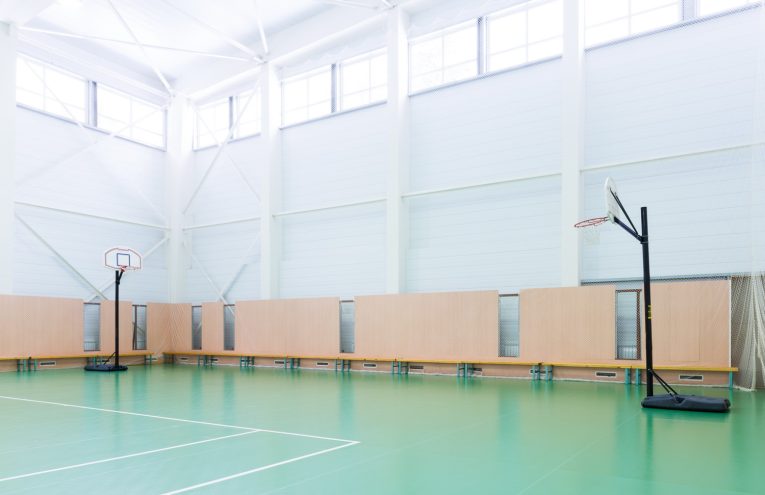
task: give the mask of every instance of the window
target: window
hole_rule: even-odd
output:
[[[229,97],[216,101],[203,106],[197,109],[196,118],[195,147],[197,149],[215,145],[223,142],[228,136],[231,124],[230,106]]]
[[[147,305],[133,305],[133,350],[147,350]]]
[[[234,130],[234,137],[237,138],[255,135],[261,131],[260,89],[239,94],[233,98],[233,122],[237,124]]]
[[[86,103],[88,99],[88,84],[85,79],[19,55],[16,65],[16,98],[18,103],[72,120],[87,123],[88,112]]]
[[[499,357],[519,357],[519,298],[517,294],[509,294],[507,295],[500,295],[499,300]]]
[[[410,92],[415,92],[432,87],[473,77],[478,74],[478,34],[477,21],[470,21],[439,32],[410,41]]]
[[[339,64],[340,98],[340,105],[342,110],[356,108],[376,102],[383,101],[387,98],[387,56],[385,52],[376,52],[344,61]]]
[[[586,0],[585,9],[586,33],[586,45],[590,46],[675,24],[682,20],[682,12],[683,0]]]
[[[224,305],[224,350],[235,350],[235,305]]]
[[[525,64],[530,62],[560,55],[563,49],[563,7],[562,0],[554,0],[521,9],[514,9],[487,16],[488,70],[494,71]]]
[[[353,353],[355,350],[355,305],[354,301],[340,301],[340,353]]]
[[[332,66],[327,66],[318,70],[282,81],[282,125],[288,125],[321,117],[332,113]]]
[[[84,303],[83,309],[84,313],[84,328],[83,332],[84,336],[83,349],[85,351],[96,351],[100,350],[100,303]]]
[[[640,359],[640,333],[641,329],[640,324],[641,311],[640,313],[641,291],[638,289],[625,289],[616,291],[616,316],[617,320],[616,329],[616,359]]]
[[[134,97],[99,84],[97,88],[97,126],[102,129],[139,142],[159,147],[163,147],[165,143],[165,113],[162,108]]]
[[[202,306],[192,306],[192,323],[191,334],[192,350],[201,350],[202,346]]]
[[[714,14],[720,12],[734,9],[748,5],[762,3],[758,0],[698,0],[697,13],[698,16],[705,16]]]

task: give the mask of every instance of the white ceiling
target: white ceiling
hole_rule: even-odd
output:
[[[163,89],[162,77],[174,88],[183,87],[184,91],[194,91],[213,81],[257,67],[261,61],[284,55],[294,48],[296,36],[302,45],[316,42],[310,37],[325,36],[378,16],[392,4],[390,0],[52,0],[0,0],[0,19],[18,24],[21,42],[50,46],[52,42],[60,49],[88,53],[132,72],[143,75]],[[268,50],[262,43],[261,26]],[[195,79],[193,84],[184,83],[184,79]],[[323,31],[316,25],[326,25]]]

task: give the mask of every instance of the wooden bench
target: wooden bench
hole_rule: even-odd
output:
[[[60,355],[32,355],[24,357],[1,357],[0,361],[16,361],[17,371],[36,371],[40,361],[75,359],[85,359],[92,360],[92,364],[98,364],[100,360],[108,359],[112,354],[103,353],[99,351],[89,352],[90,353]],[[144,356],[144,364],[150,364],[152,360],[152,353],[148,351],[130,351],[132,352],[120,353],[120,357],[127,357]]]

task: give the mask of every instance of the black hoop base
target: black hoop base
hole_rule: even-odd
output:
[[[84,367],[85,371],[110,372],[128,371],[128,367],[123,365],[105,364],[100,364],[98,365],[88,365]]]

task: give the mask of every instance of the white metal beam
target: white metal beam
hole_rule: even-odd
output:
[[[409,133],[408,60],[408,48],[407,31],[410,17],[399,7],[388,10],[387,39],[388,67],[388,84],[387,119],[388,139],[386,218],[386,293],[397,293],[405,291],[406,247],[408,243],[408,217],[403,195],[408,188],[409,166]]]
[[[16,117],[15,101],[16,81],[16,48],[17,42],[16,29],[10,24],[0,23],[0,293],[12,294],[14,258],[13,254],[14,236],[14,202],[16,186],[14,181],[16,155],[15,151]]]
[[[240,177],[253,195],[254,195],[258,202],[260,202],[260,197],[257,190],[246,175],[237,162],[230,154],[226,148],[224,148],[223,154],[235,168]],[[208,133],[213,136],[216,146],[220,147],[222,144],[217,138],[208,123],[204,118],[199,117],[198,107],[196,105],[192,104],[197,116],[198,123],[200,121]],[[250,103],[248,99],[247,106]],[[251,97],[255,97],[252,93]],[[244,110],[243,108],[242,115]]]
[[[228,131],[227,135],[223,142],[218,145],[216,152],[210,164],[205,171],[202,177],[192,193],[183,209],[183,214],[187,213],[207,179],[231,140],[235,129],[238,125],[240,120],[253,98],[255,93],[253,91],[247,99],[243,107],[237,116],[234,123]]]
[[[38,15],[50,6],[57,0],[6,0],[0,2],[0,22],[3,22],[20,26],[25,24]]]
[[[258,221],[262,218],[259,216],[254,216],[245,218],[229,220],[211,223],[188,226],[183,228],[184,231],[188,231],[208,228],[212,228],[226,225],[230,225],[240,223],[246,223],[251,222]]]
[[[195,22],[202,28],[234,47],[248,54],[254,59],[258,61],[262,61],[262,58],[252,49],[228,35],[224,32],[214,27],[170,2],[166,0],[159,0],[183,16]]]
[[[171,302],[181,302],[183,297],[188,261],[183,245],[185,238],[185,233],[183,229],[185,218],[183,211],[183,202],[190,182],[189,171],[192,166],[193,157],[192,146],[192,112],[189,100],[177,94],[171,102],[168,114],[166,168],[165,176],[166,190],[166,198],[165,209],[169,227],[169,243],[166,252],[166,256],[168,271],[168,284],[169,298]]]
[[[140,50],[143,56],[152,70],[162,83],[169,95],[173,95],[174,93],[173,89],[154,61],[149,55],[143,45],[139,40],[123,16],[116,7],[112,0],[106,0],[112,10],[128,33]]]
[[[281,133],[279,129],[281,110],[281,89],[276,68],[272,62],[266,62],[261,73],[261,98],[262,102],[261,123],[261,139],[264,143],[265,159],[266,168],[262,183],[260,232],[261,248],[261,268],[260,295],[262,299],[278,298],[280,282],[281,237],[279,220],[273,215],[281,208],[282,173]]]
[[[577,286],[580,282],[580,252],[581,244],[578,231],[573,226],[580,218],[582,209],[581,172],[584,162],[584,115],[585,107],[584,58],[584,8],[582,0],[572,0],[564,2],[564,21],[562,66],[563,70],[562,85],[563,96],[561,186],[561,286]]]
[[[372,10],[378,10],[378,6],[374,5],[352,0],[317,0],[321,3],[346,7],[360,8]]]
[[[226,298],[224,293],[219,289],[217,285],[206,270],[204,266],[194,255],[188,244],[184,240],[183,246],[191,260],[195,263],[216,293],[217,293],[220,300],[226,304],[229,304]]]
[[[33,228],[16,212],[15,218],[32,233],[34,237],[38,239],[48,250],[56,256],[62,264],[63,264],[78,278],[104,299],[107,297],[81,273],[62,255],[40,234]]]
[[[158,109],[130,123],[87,145],[67,157],[48,166],[41,170],[39,169],[18,180],[18,184],[21,185],[25,184],[34,178],[39,179],[42,173],[46,173],[69,163],[73,160],[90,150],[112,140],[112,138],[118,137],[132,126],[145,120],[159,112],[165,112],[166,106]]]
[[[131,41],[87,35],[38,28],[24,27],[20,27],[21,31],[45,34],[58,37],[98,41],[102,42],[133,46],[139,46],[135,41]],[[212,53],[176,47],[172,47],[143,43],[142,46],[147,49],[185,53],[195,55],[212,58],[251,62],[250,58]]]
[[[352,207],[386,202],[386,198],[369,198],[371,199],[357,201],[323,206],[297,210],[292,210],[277,212],[273,213],[273,216],[278,217],[290,216],[309,213]]]
[[[167,226],[136,221],[91,213],[68,209],[60,208],[39,204],[21,201],[15,201],[15,205],[23,206],[66,214],[91,218],[132,225],[160,230],[168,230]]]
[[[262,19],[258,6],[258,0],[253,0],[253,7],[255,11],[255,15],[262,46],[265,54],[267,55],[269,52],[268,44],[263,26]]]

